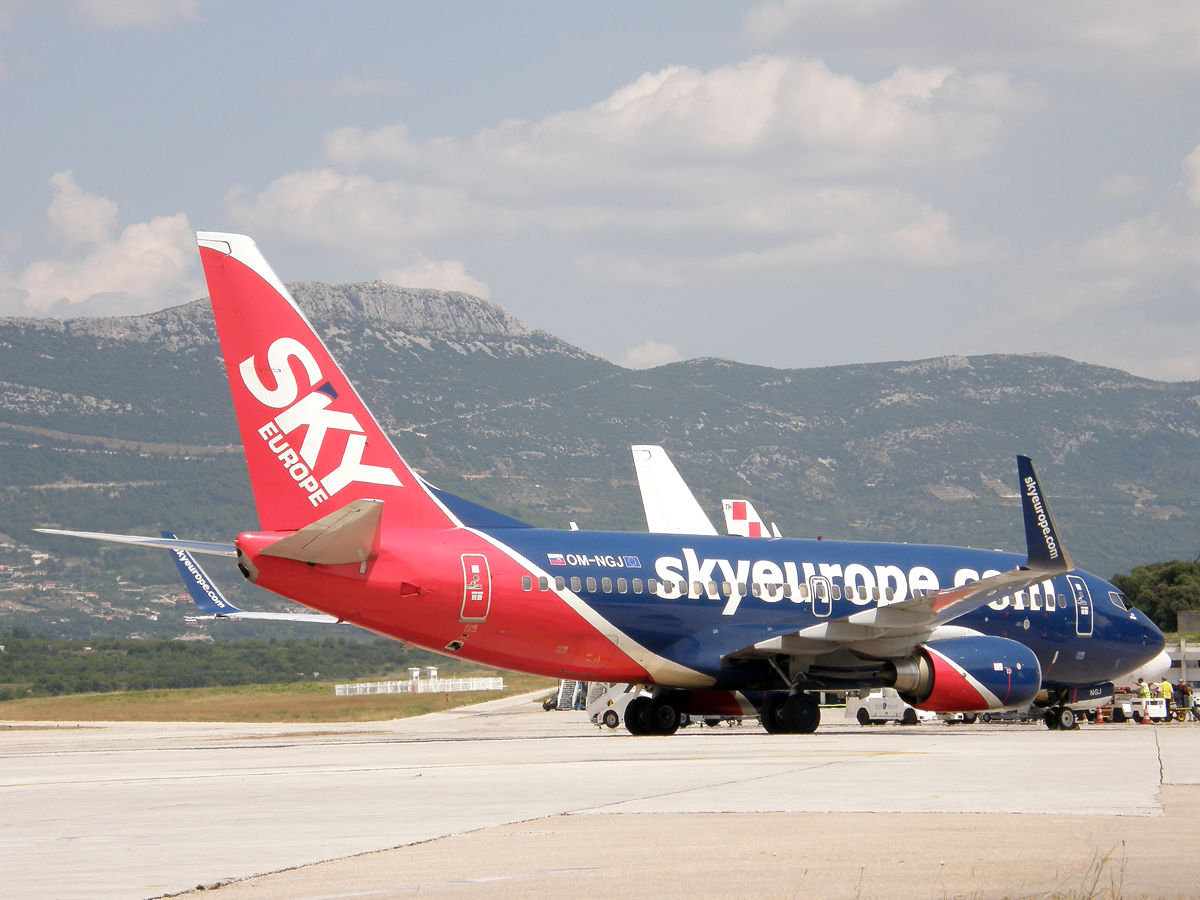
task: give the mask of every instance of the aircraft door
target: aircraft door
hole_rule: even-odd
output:
[[[832,606],[832,584],[826,576],[813,576],[808,583],[812,598],[813,613],[814,617],[826,617],[831,614]]]
[[[460,617],[460,622],[485,622],[490,608],[491,592],[491,577],[486,555],[475,553],[465,553],[461,555],[464,584],[464,591]]]
[[[1089,591],[1086,584],[1080,576],[1068,575],[1066,579],[1071,589],[1074,601],[1076,617],[1076,636],[1089,637],[1093,635],[1093,606]]]

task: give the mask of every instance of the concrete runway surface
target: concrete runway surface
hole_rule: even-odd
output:
[[[1200,726],[1087,725],[1068,734],[1033,725],[861,727],[826,711],[826,724],[813,736],[769,736],[756,726],[687,729],[672,737],[636,737],[586,725],[582,713],[544,712],[526,696],[403,721],[344,725],[144,724],[0,725],[0,898],[145,898],[217,885],[227,898],[546,897],[1022,897],[1078,889],[1098,854],[1101,888],[1119,880],[1123,897],[1200,897]]]

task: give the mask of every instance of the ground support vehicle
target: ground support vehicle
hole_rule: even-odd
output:
[[[1008,710],[992,712],[987,712],[980,714],[979,721],[984,724],[995,723],[1012,724],[1016,723],[1025,724],[1033,722],[1044,722],[1045,711],[1031,705],[1017,710]]]
[[[594,683],[590,691],[586,711],[591,722],[598,726],[605,726],[615,730],[625,719],[626,708],[633,699],[645,693],[640,686],[614,683]]]
[[[1131,720],[1139,724],[1150,722],[1164,723],[1169,720],[1166,701],[1160,698],[1143,699],[1131,694],[1125,694],[1114,699],[1111,711],[1111,721],[1115,723],[1121,723]]]
[[[881,725],[890,722],[898,722],[904,725],[915,725],[922,721],[936,721],[938,714],[918,710],[905,702],[893,688],[884,688],[876,690],[851,693],[846,695],[845,718],[857,720],[860,725]]]

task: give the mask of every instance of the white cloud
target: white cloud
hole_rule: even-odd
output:
[[[116,204],[109,199],[83,193],[69,171],[52,175],[53,197],[46,213],[52,234],[62,239],[61,255],[28,262],[17,274],[0,275],[0,313],[10,315],[56,316],[138,314],[185,302],[203,295],[194,234],[184,214],[155,218],[148,222],[129,225],[117,235]]]
[[[424,259],[411,266],[391,269],[382,273],[382,280],[402,287],[417,288],[427,288],[445,291],[459,291],[485,299],[490,299],[490,291],[487,284],[468,275],[461,260],[454,259],[437,262]]]
[[[372,131],[344,127],[326,136],[326,166],[282,176],[256,195],[237,189],[227,197],[231,217],[241,228],[282,238],[296,246],[334,250],[377,266],[386,266],[398,251],[461,259],[480,243],[545,231],[574,246],[577,265],[615,277],[677,282],[766,267],[788,274],[810,266],[843,266],[873,259],[900,266],[951,266],[992,252],[990,245],[958,236],[949,215],[911,186],[948,169],[962,170],[993,154],[1009,129],[1041,101],[1037,93],[999,74],[963,75],[952,70],[902,67],[878,81],[865,82],[805,59],[762,56],[706,72],[677,66],[644,75],[596,105],[549,116],[538,122],[509,120],[466,139],[415,140],[401,123]]]
[[[626,349],[624,356],[616,363],[627,368],[638,369],[653,368],[683,359],[677,345],[661,343],[652,340],[648,340],[642,344]]]
[[[53,190],[52,199],[47,211],[48,223],[55,237],[68,244],[99,243],[109,240],[116,230],[118,218],[117,204],[108,198],[87,194],[75,183],[72,171],[67,170],[52,175],[49,181]]]
[[[1108,206],[1133,200],[1141,199],[1149,195],[1152,187],[1151,180],[1147,177],[1139,177],[1126,173],[1119,173],[1104,179],[1098,186],[1093,196],[1093,204],[1097,206]]]
[[[1052,4],[1030,0],[983,0],[971,3],[950,3],[933,0],[846,0],[833,4],[812,0],[772,0],[760,4],[745,17],[744,32],[752,44],[892,65],[900,59],[915,65],[950,64],[965,68],[997,68],[1051,72],[1096,72],[1121,81],[1200,71],[1200,7],[1192,3],[1129,3],[1122,0],[1066,0]]]
[[[1200,206],[1200,146],[1197,146],[1182,162],[1187,197],[1195,204]]]
[[[1166,379],[1200,379],[1200,356],[1196,350],[1200,329],[1200,213],[1191,194],[1195,181],[1176,183],[1150,202],[1151,211],[1100,225],[1084,233],[1065,236],[1019,261],[1013,280],[1006,283],[1009,300],[992,309],[991,329],[1010,327],[1015,318],[1036,324],[1042,344],[1022,348],[1048,350],[1079,359],[1098,361],[1143,375]],[[1184,170],[1200,168],[1200,147],[1184,160]]]
[[[181,23],[197,21],[200,0],[77,0],[73,12],[74,19],[92,29],[136,29],[140,28],[163,29]]]

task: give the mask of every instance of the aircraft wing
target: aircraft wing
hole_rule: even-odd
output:
[[[718,535],[716,531],[662,447],[654,445],[635,445],[631,447],[649,532],[658,533],[697,535]]]
[[[102,541],[173,550],[178,549],[193,553],[199,553],[232,557],[237,557],[236,548],[234,544],[147,537],[143,536],[74,531],[44,528],[34,528],[35,532],[54,535],[75,537]]]
[[[768,653],[804,652],[805,644],[844,644],[871,654],[889,655],[901,646],[929,638],[934,632],[961,616],[997,599],[1031,587],[1059,575],[1071,572],[1074,567],[1060,539],[1031,461],[1028,457],[1018,456],[1018,470],[1027,543],[1027,561],[1024,566],[959,586],[932,591],[807,627],[793,634],[769,639],[738,652],[735,656]]]
[[[197,607],[202,613],[220,618],[230,618],[300,622],[320,624],[337,624],[340,620],[331,616],[320,614],[305,614],[250,612],[242,610],[227,600],[188,551],[173,546],[171,552],[182,580]],[[164,540],[176,540],[175,535],[163,531],[162,536]]]
[[[1074,568],[1060,540],[1031,460],[1024,456],[1018,456],[1018,470],[1027,543],[1027,563],[1019,568],[960,586],[941,590],[886,606],[880,609],[922,615],[933,625],[943,624],[999,598],[1031,587],[1055,576],[1068,573]]]

